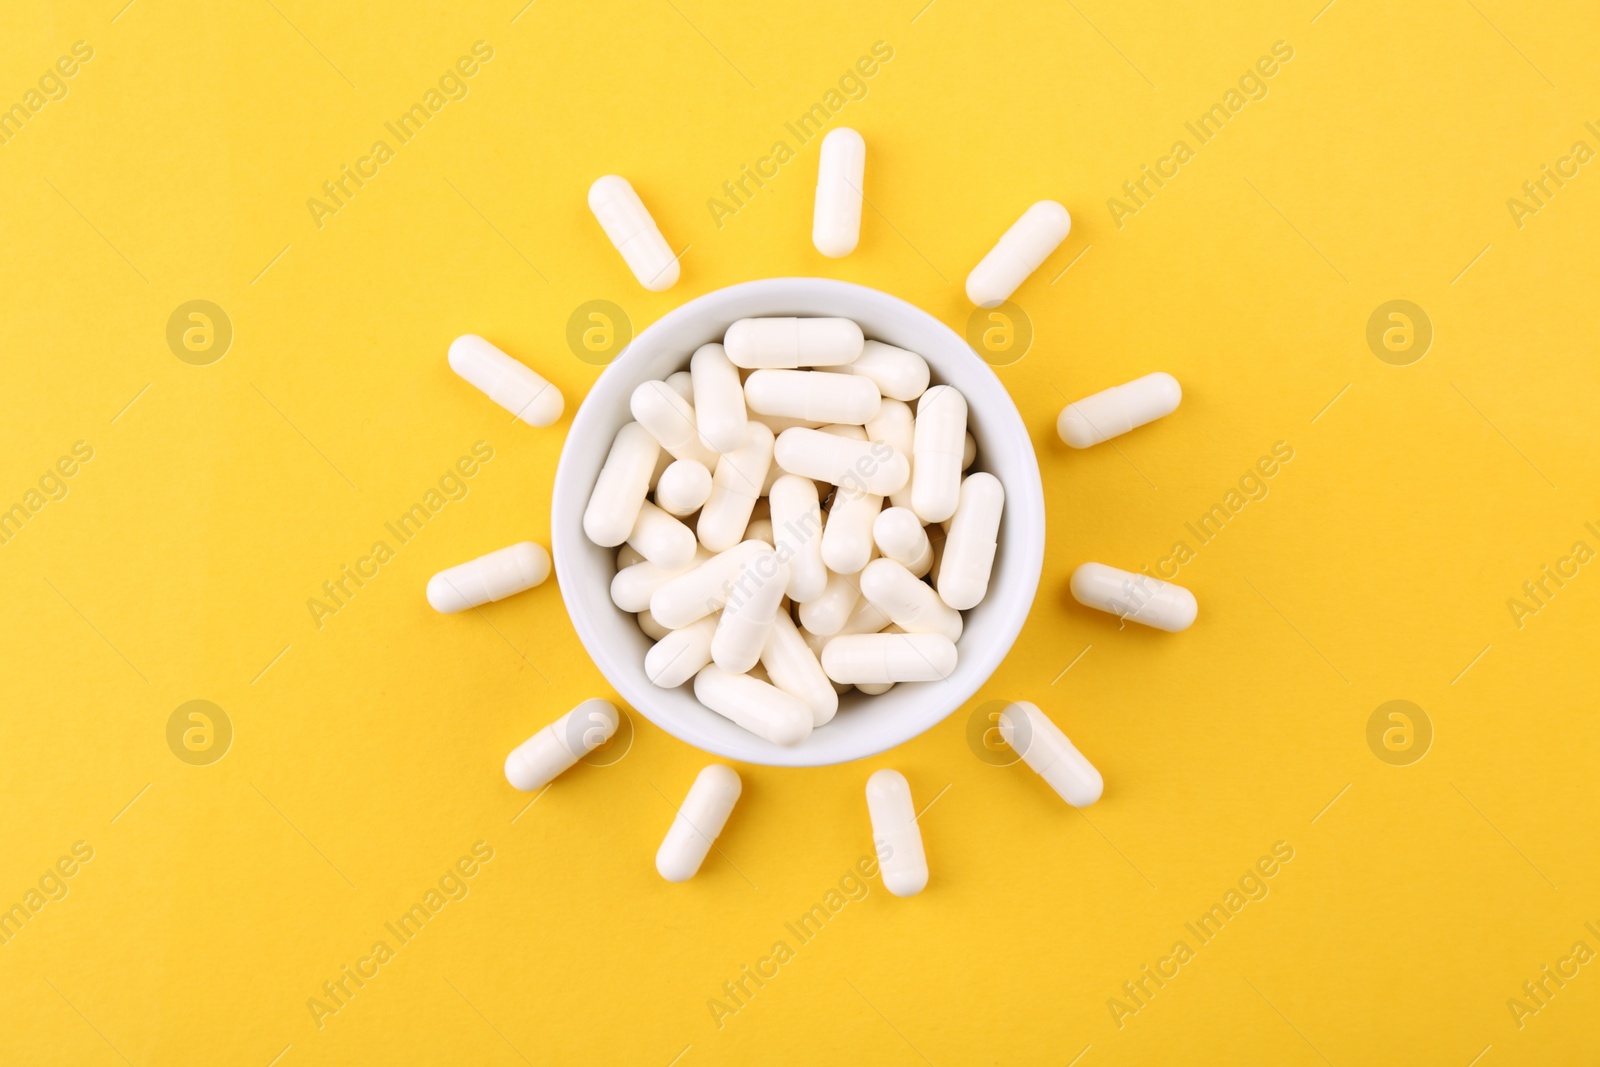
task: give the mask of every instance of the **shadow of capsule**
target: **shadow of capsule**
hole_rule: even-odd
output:
[[[177,358],[190,365],[203,366],[213,364],[225,356],[233,339],[233,326],[227,313],[218,305],[208,300],[196,299],[181,304],[170,314],[166,329],[166,337],[169,348]]]
[[[1366,328],[1367,344],[1375,356],[1385,363],[1395,366],[1406,366],[1421,360],[1430,349],[1433,338],[1433,327],[1429,315],[1418,305],[1408,300],[1394,299],[1379,305],[1370,315]]]
[[[607,366],[624,351],[633,338],[631,320],[623,308],[609,300],[595,299],[579,305],[570,315],[567,323],[566,336],[570,351],[583,362],[597,366]]]
[[[1393,766],[1407,766],[1421,760],[1429,751],[1433,737],[1433,726],[1427,713],[1417,705],[1409,701],[1396,699],[1382,703],[1369,717],[1366,727],[1367,746],[1379,760]]]
[[[169,748],[178,759],[193,766],[206,766],[221,760],[230,749],[233,736],[233,726],[227,713],[215,703],[205,700],[190,700],[180,705],[169,717],[166,728],[166,737]]]
[[[966,340],[976,353],[992,367],[1001,367],[1016,363],[1030,350],[1034,337],[1034,331],[1031,319],[1023,308],[1010,300],[994,308],[975,308],[970,315],[966,327]]]
[[[1017,737],[1015,746],[1007,743],[1002,734],[999,715],[1013,702],[1006,700],[989,700],[975,707],[968,717],[965,733],[968,747],[979,760],[991,766],[1008,766],[1015,763],[1021,758],[1020,753],[1028,747],[1030,726],[1026,717],[1020,717],[1017,728],[1021,736]]]

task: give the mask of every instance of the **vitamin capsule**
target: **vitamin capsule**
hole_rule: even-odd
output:
[[[823,137],[819,153],[819,165],[814,207],[813,242],[818,251],[832,259],[849,255],[857,247],[862,212],[864,169],[866,150],[864,139],[854,129],[839,127]]]
[[[949,677],[956,669],[958,657],[955,645],[946,636],[931,633],[911,634],[865,633],[833,637],[824,648],[821,665],[832,680],[849,684],[896,682],[940,681]]]
[[[818,428],[825,424],[812,420],[793,419],[787,417],[762,415],[754,412],[747,412],[748,420],[752,422],[758,422],[768,427],[776,436],[788,429],[797,427],[808,428]]]
[[[499,600],[539,585],[550,575],[551,558],[542,546],[532,542],[522,542],[489,553],[435,574],[428,583],[426,593],[430,606],[442,613],[451,613]]]
[[[962,468],[963,472],[970,468],[975,460],[977,449],[976,440],[969,431],[965,436],[963,449]]]
[[[883,683],[879,684],[871,683],[864,683],[856,687],[860,692],[866,695],[871,696],[881,695],[894,688],[895,683]]]
[[[720,835],[740,795],[742,786],[739,776],[732,768],[721,764],[713,764],[704,768],[696,778],[658,850],[656,864],[658,872],[667,881],[677,883],[687,881],[697,873],[716,838]]]
[[[527,792],[539,789],[576,763],[583,756],[603,744],[615,733],[620,721],[619,711],[606,700],[595,698],[583,702],[514,749],[505,760],[505,776],[514,788]]]
[[[645,559],[620,569],[612,577],[610,592],[613,603],[621,610],[631,613],[637,613],[648,609],[650,599],[657,588],[709,558],[710,554],[702,548],[697,548],[695,557],[687,564],[674,568],[661,567]]]
[[[764,484],[772,459],[775,438],[766,427],[752,422],[749,427],[745,444],[720,456],[715,468],[711,493],[701,510],[696,530],[701,543],[715,553],[736,545],[747,526],[754,506]]]
[[[866,340],[859,359],[836,369],[840,372],[869,378],[877,386],[882,396],[904,402],[917,399],[927,388],[930,380],[930,368],[924,359],[915,353],[873,340]]]
[[[697,429],[695,409],[664,381],[652,380],[641,383],[630,396],[630,410],[636,420],[649,431],[673,458],[693,460],[713,469],[718,461],[718,454],[701,442]]]
[[[1182,399],[1181,385],[1168,373],[1156,372],[1092,395],[1069,405],[1062,411],[1057,421],[1058,434],[1065,443],[1075,448],[1087,448],[1176,411]]]
[[[595,180],[588,193],[589,207],[612,243],[642,286],[648,290],[658,292],[671,288],[679,278],[680,270],[677,259],[645,206],[629,182],[620,176],[608,175]]]
[[[760,540],[770,545],[774,545],[772,525],[770,519],[752,519],[743,536],[742,540]]]
[[[921,581],[901,564],[889,559],[880,558],[872,561],[861,571],[860,586],[863,598],[875,606],[894,623],[909,633],[938,633],[953,641],[959,640],[963,626],[961,613],[945,604],[931,586]]]
[[[1071,227],[1071,219],[1067,210],[1057,202],[1045,200],[1032,204],[967,277],[966,290],[970,301],[981,307],[992,308],[1003,304],[1013,293],[1067,237]]]
[[[901,897],[913,896],[924,889],[930,876],[909,783],[901,772],[885,768],[871,774],[866,786],[866,796],[874,840],[874,845],[884,886],[891,894]]]
[[[807,477],[783,474],[772,484],[769,497],[775,548],[790,567],[787,594],[795,603],[804,604],[820,596],[827,582],[827,570],[821,555],[822,514],[815,483]]]
[[[673,631],[661,626],[654,618],[649,611],[645,610],[636,614],[636,620],[642,632],[653,641],[660,641]]]
[[[799,609],[800,623],[811,633],[824,637],[831,637],[837,634],[849,618],[860,597],[859,587],[854,574],[840,574],[829,571],[823,591],[815,600],[801,603]]]
[[[709,343],[696,350],[690,362],[698,429],[702,442],[715,453],[731,452],[744,443],[747,431],[747,416],[743,386],[737,368],[729,361],[721,344]]]
[[[629,422],[619,429],[594,487],[583,517],[583,528],[590,541],[602,547],[614,547],[628,540],[649,490],[650,481],[660,450],[659,442],[638,422]]]
[[[812,730],[813,716],[811,710],[800,699],[750,675],[729,673],[713,664],[704,668],[695,676],[694,693],[701,704],[745,729],[775,744],[788,747],[805,740]]]
[[[661,688],[676,688],[686,682],[712,661],[711,647],[713,637],[718,625],[718,616],[708,615],[681,629],[666,632],[647,653],[645,659],[645,673],[652,683]]]
[[[645,500],[641,505],[633,528],[628,537],[628,543],[638,550],[648,561],[666,569],[681,569],[693,561],[698,545],[694,531],[680,521],[650,502]]]
[[[824,526],[820,547],[823,560],[831,572],[853,576],[868,564],[873,550],[873,525],[882,508],[882,496],[841,487],[834,493]]]
[[[679,371],[667,376],[665,382],[687,402],[692,405],[695,403],[692,381],[692,377],[689,371]]]
[[[747,672],[759,661],[788,582],[788,569],[770,547],[763,552],[756,554],[742,571],[722,611],[712,644],[712,661],[724,670],[737,674]]]
[[[1034,703],[1014,701],[999,713],[999,725],[1002,738],[1020,754],[1029,767],[1039,775],[1072,807],[1092,806],[1103,792],[1103,777],[1074,746],[1059,728]]]
[[[816,654],[806,642],[787,612],[779,611],[774,618],[770,633],[760,656],[761,665],[767,670],[771,684],[804,702],[811,711],[813,727],[820,727],[831,721],[837,711],[838,701],[833,685],[822,669]]]
[[[883,556],[903,566],[915,578],[923,578],[932,566],[933,558],[932,546],[920,520],[909,508],[891,507],[882,511],[873,523],[873,539]]]
[[[675,460],[664,470],[656,481],[655,502],[661,509],[674,516],[680,518],[690,515],[702,507],[708,498],[712,487],[712,474],[706,466],[694,460]]]
[[[997,538],[1005,497],[1003,485],[992,475],[981,472],[966,477],[961,484],[960,502],[947,531],[941,569],[937,584],[939,596],[950,607],[959,611],[975,607],[987,594],[997,547]]]
[[[455,339],[448,351],[448,361],[452,370],[518,419],[534,427],[548,426],[559,419],[565,406],[561,391],[542,376],[479,336],[467,334]]]
[[[618,548],[616,559],[616,569],[620,570],[642,561],[644,557],[625,542]]]
[[[911,508],[912,482],[910,475],[914,450],[914,414],[908,403],[886,397],[881,404],[878,415],[863,426],[868,440],[889,444],[907,460],[907,480],[901,488],[888,494],[889,503],[894,507]]]
[[[771,546],[758,541],[745,541],[713,556],[699,565],[658,587],[651,597],[650,612],[659,623],[669,629],[680,629],[712,612],[720,610],[733,589],[742,569],[757,555],[771,550]]]
[[[1083,563],[1073,573],[1069,582],[1072,594],[1081,604],[1116,615],[1120,618],[1170,632],[1186,630],[1196,619],[1198,607],[1194,594],[1180,586],[1097,563]]]
[[[772,368],[787,369],[816,366],[836,366],[853,362],[861,353],[864,341],[860,327],[852,321],[840,318],[809,318],[771,317],[738,320],[729,327],[724,338],[725,354],[734,365],[744,368]]]
[[[844,624],[834,636],[838,637],[856,634],[878,634],[893,624],[887,614],[871,601],[862,596],[857,600]]]
[[[758,413],[834,423],[863,424],[876,414],[882,399],[877,387],[869,378],[817,371],[770,369],[759,369],[750,374],[744,384],[746,402],[750,409]]]
[[[930,388],[919,399],[914,429],[912,484],[912,508],[925,523],[941,522],[953,515],[959,502],[962,455],[968,410],[965,398],[952,387],[939,385]]]
[[[794,427],[780,434],[775,445],[774,458],[778,466],[789,473],[880,496],[902,489],[910,477],[910,465],[905,456],[885,442],[872,442],[832,432],[834,428],[812,429]]]

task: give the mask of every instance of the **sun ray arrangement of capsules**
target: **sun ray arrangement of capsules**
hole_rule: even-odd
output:
[[[617,549],[610,598],[654,642],[643,659],[645,676],[663,690],[689,685],[699,704],[775,746],[795,746],[829,725],[849,689],[875,698],[896,686],[943,681],[956,669],[964,616],[987,595],[1006,498],[1001,480],[978,469],[966,398],[951,385],[936,384],[922,355],[866,337],[858,323],[842,317],[741,318],[664,379],[642,382],[628,400],[632,420],[618,429],[582,513],[583,535],[600,548]],[[1066,238],[1072,223],[1065,206],[1047,199],[1029,206],[966,278],[966,295],[979,308],[1002,305]],[[587,202],[603,231],[644,289],[663,292],[679,280],[679,261],[627,179],[609,174],[592,183]],[[859,242],[867,145],[858,131],[839,127],[821,143],[812,242],[826,257],[847,257]],[[928,883],[928,866],[909,783],[899,771],[880,768],[864,787],[883,884],[895,896],[914,896]],[[999,736],[1071,806],[1090,806],[1103,792],[1102,776],[1037,705],[1016,701],[998,714]],[[741,795],[741,778],[731,766],[714,762],[698,774],[660,846],[655,863],[662,878],[679,883],[695,876]],[[451,345],[447,360],[457,374],[528,425],[545,428],[560,418],[565,401],[553,383],[479,336],[465,334]],[[598,697],[581,703],[508,754],[504,774],[517,790],[538,791],[612,736],[621,722],[617,706]],[[1180,586],[1097,563],[1083,563],[1071,574],[1070,592],[1080,603],[1159,630],[1182,631],[1196,620],[1196,598]],[[1085,449],[1175,411],[1183,394],[1173,376],[1157,372],[1086,397],[1061,411],[1056,428],[1066,445]],[[439,613],[458,612],[538,586],[551,574],[551,555],[538,543],[521,542],[442,571],[428,582],[427,599]]]

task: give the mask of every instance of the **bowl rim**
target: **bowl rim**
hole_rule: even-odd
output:
[[[688,300],[641,330],[591,385],[575,413],[559,458],[552,490],[551,529],[553,562],[563,603],[586,654],[625,703],[672,736],[704,752],[745,763],[780,766],[824,766],[867,758],[908,742],[944,720],[984,685],[1009,653],[1033,606],[1042,570],[1045,539],[1045,515],[1042,479],[1029,430],[1004,384],[958,333],[921,307],[877,288],[830,278],[791,276],[747,281],[719,288]],[[574,486],[577,448],[608,449],[618,427],[608,424],[601,399],[630,386],[639,364],[655,358],[656,340],[707,314],[709,308],[753,302],[765,305],[764,315],[817,316],[816,310],[795,310],[796,306],[835,300],[844,308],[855,302],[879,303],[888,313],[909,316],[971,356],[959,375],[975,374],[986,381],[984,437],[997,422],[1011,425],[1004,433],[1019,435],[1025,446],[1016,450],[1022,468],[999,473],[1006,490],[1007,527],[1002,532],[1011,602],[997,617],[988,619],[989,633],[979,648],[962,642],[962,662],[949,679],[916,687],[927,698],[910,703],[910,713],[861,733],[852,747],[805,742],[785,748],[733,727],[708,709],[700,708],[709,719],[681,715],[669,694],[684,694],[693,703],[692,691],[658,689],[644,675],[642,661],[630,671],[604,633],[595,612],[621,613],[611,601],[608,588],[586,589],[593,577],[582,556],[593,549],[582,532],[581,519],[592,485]],[[933,368],[936,379],[953,377],[940,369],[950,356],[921,353]],[[716,333],[695,344],[721,339]]]

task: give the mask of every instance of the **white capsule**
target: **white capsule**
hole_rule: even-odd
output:
[[[657,870],[664,879],[676,883],[687,881],[697,873],[716,838],[720,835],[741,793],[742,785],[738,775],[730,766],[714,764],[704,768],[696,778],[658,850],[656,861]]]
[[[679,569],[693,562],[698,545],[694,531],[686,525],[649,501],[641,504],[634,526],[627,540],[650,562],[667,569]]]
[[[594,487],[583,517],[584,530],[590,541],[602,547],[615,547],[628,539],[648,492],[660,449],[659,442],[638,422],[629,422],[619,429]]]
[[[859,359],[836,369],[840,372],[868,378],[877,386],[882,396],[904,402],[917,399],[928,387],[930,376],[929,366],[922,357],[912,352],[873,340],[866,340]]]
[[[823,591],[815,600],[801,603],[798,611],[801,624],[810,632],[822,637],[831,637],[837,634],[849,618],[860,597],[860,591],[854,574],[840,574],[829,571]]]
[[[838,708],[837,694],[822,668],[816,654],[807,643],[787,612],[779,611],[775,616],[768,639],[761,653],[760,661],[774,686],[802,700],[809,708],[813,717],[813,727],[820,727],[832,720]]]
[[[1086,606],[1116,615],[1120,618],[1170,632],[1179,632],[1191,626],[1197,615],[1197,602],[1192,592],[1180,586],[1097,563],[1083,563],[1072,573],[1069,587],[1075,599]]]
[[[959,502],[962,456],[968,411],[966,399],[954,387],[940,385],[927,389],[918,402],[914,430],[912,477],[912,508],[925,523],[941,522],[953,515]]]
[[[713,636],[718,626],[718,616],[708,615],[680,629],[669,631],[659,638],[646,655],[644,663],[646,675],[654,685],[664,688],[674,688],[686,682],[713,660],[711,650]]]
[[[876,417],[865,424],[864,431],[870,441],[887,443],[907,460],[907,479],[902,487],[888,494],[890,505],[910,509],[912,500],[912,472],[915,435],[915,417],[909,403],[885,397]]]
[[[866,784],[866,797],[883,886],[893,895],[904,897],[916,895],[927,885],[929,875],[928,866],[909,784],[901,772],[886,768],[875,771]]]
[[[451,613],[499,600],[534,587],[546,580],[551,570],[550,556],[542,546],[532,542],[522,542],[489,553],[435,574],[428,583],[426,593],[430,606],[442,613]]]
[[[689,563],[673,568],[662,567],[645,559],[619,569],[613,576],[610,586],[610,593],[614,604],[622,611],[636,613],[648,610],[650,599],[656,589],[672,579],[688,571],[711,555],[700,547]]]
[[[648,290],[658,292],[671,288],[679,278],[680,272],[678,261],[640,198],[629,182],[620,176],[608,175],[595,180],[588,193],[588,204],[607,236],[642,286]]]
[[[975,439],[969,431],[965,435],[963,449],[962,467],[963,473],[971,467],[976,458],[977,446]]]
[[[864,341],[860,327],[852,321],[840,318],[812,318],[771,317],[738,320],[729,327],[724,338],[725,354],[736,366],[744,368],[792,368],[816,366],[836,366],[853,362],[861,353]]]
[[[620,719],[618,710],[606,700],[596,698],[585,701],[541,730],[506,756],[504,768],[507,780],[516,789],[527,792],[539,789],[576,763],[583,756],[603,744],[616,732]]]
[[[1156,372],[1105,390],[1068,405],[1057,419],[1058,434],[1065,443],[1075,448],[1087,448],[1176,411],[1182,399],[1181,386],[1172,375],[1162,372]]]
[[[1003,304],[1065,239],[1070,231],[1071,219],[1067,209],[1055,201],[1043,200],[1031,205],[972,271],[965,282],[969,300],[980,307],[992,308]]]
[[[791,746],[804,740],[812,733],[813,713],[800,699],[750,675],[729,673],[712,664],[702,669],[695,677],[694,690],[697,700],[707,708],[725,717],[744,729],[778,745]]]
[[[813,242],[818,251],[832,259],[849,255],[857,247],[861,219],[866,148],[864,140],[856,130],[840,126],[827,134],[821,142],[814,210]]]
[[[744,541],[706,560],[701,564],[658,587],[651,597],[649,611],[660,624],[670,629],[679,629],[723,607],[740,576],[741,570],[758,555],[772,551],[771,546],[759,541]]]
[[[790,428],[779,435],[774,448],[774,461],[786,472],[853,490],[886,495],[901,489],[910,478],[910,465],[905,456],[885,442],[857,439],[866,435],[859,427],[841,427],[836,429],[855,432],[847,436],[831,426],[820,429]]]
[[[959,640],[963,626],[961,613],[945,604],[931,586],[921,581],[901,564],[889,559],[880,558],[869,563],[860,574],[861,595],[880,610],[891,621],[909,633],[939,633],[953,641]]]
[[[630,410],[636,420],[647,429],[673,458],[693,460],[713,469],[719,456],[701,441],[697,430],[695,409],[664,381],[652,380],[641,383],[630,396]]]
[[[988,590],[997,547],[998,530],[1002,515],[1005,496],[1003,485],[992,475],[981,472],[968,476],[961,484],[960,501],[947,532],[937,587],[941,600],[958,611],[972,608],[982,601]]]
[[[744,382],[745,398],[750,410],[763,414],[827,422],[861,425],[875,416],[881,403],[881,396],[876,385],[868,378],[820,371],[760,369],[753,372]]]
[[[712,474],[705,465],[694,460],[676,460],[663,471],[655,482],[655,502],[661,509],[678,518],[682,518],[692,514],[703,506],[710,494],[712,486]]]
[[[825,424],[812,420],[794,419],[786,417],[762,415],[754,412],[748,412],[748,420],[767,426],[776,436],[788,429],[796,427],[811,428],[818,428]]]
[[[789,566],[789,583],[787,594],[795,603],[803,604],[820,597],[827,582],[827,570],[821,555],[821,539],[823,520],[816,484],[807,477],[784,474],[773,482],[769,496],[774,547]]]
[[[744,568],[722,611],[712,646],[713,661],[721,668],[732,673],[746,673],[759,661],[788,583],[788,567],[778,560],[776,552],[769,548],[765,552],[754,555]]]
[[[643,556],[625,542],[618,548],[616,559],[616,569],[620,570],[643,561]]]
[[[561,391],[542,376],[479,336],[467,334],[455,339],[448,351],[448,363],[455,372],[521,421],[536,427],[548,426],[559,419],[565,406]]]
[[[883,632],[892,625],[892,621],[884,611],[863,595],[857,600],[844,624],[834,636],[839,637],[857,634],[875,634]]]
[[[668,376],[665,380],[668,386],[678,393],[680,397],[691,405],[695,403],[692,380],[692,376],[689,371],[678,371]]]
[[[673,631],[660,625],[654,618],[649,611],[645,610],[637,613],[635,617],[641,631],[653,641],[660,641]]]
[[[743,385],[737,368],[729,361],[722,344],[708,343],[696,350],[690,362],[698,429],[702,442],[716,453],[730,452],[744,443],[748,427]]]
[[[1014,701],[999,713],[1000,735],[1071,807],[1084,807],[1094,804],[1102,795],[1104,779],[1055,724],[1034,703]]]
[[[752,519],[741,540],[761,540],[770,546],[774,545],[772,525],[770,519]]]
[[[882,496],[841,487],[834,494],[827,515],[821,540],[821,554],[829,570],[839,574],[854,575],[868,564],[874,547],[872,529],[883,503]]]
[[[873,539],[882,555],[906,568],[916,578],[921,578],[928,574],[933,562],[933,549],[921,521],[910,508],[892,507],[883,510],[873,522]]]
[[[863,633],[833,637],[825,647],[822,658],[823,669],[833,681],[852,684],[898,682],[941,681],[948,678],[956,669],[958,656],[954,643],[941,634],[926,633],[918,634]]]
[[[720,457],[715,468],[711,493],[701,510],[696,529],[701,543],[714,552],[725,550],[737,543],[749,522],[752,511],[764,485],[772,461],[774,437],[766,427],[753,422],[749,427],[745,443]]]

